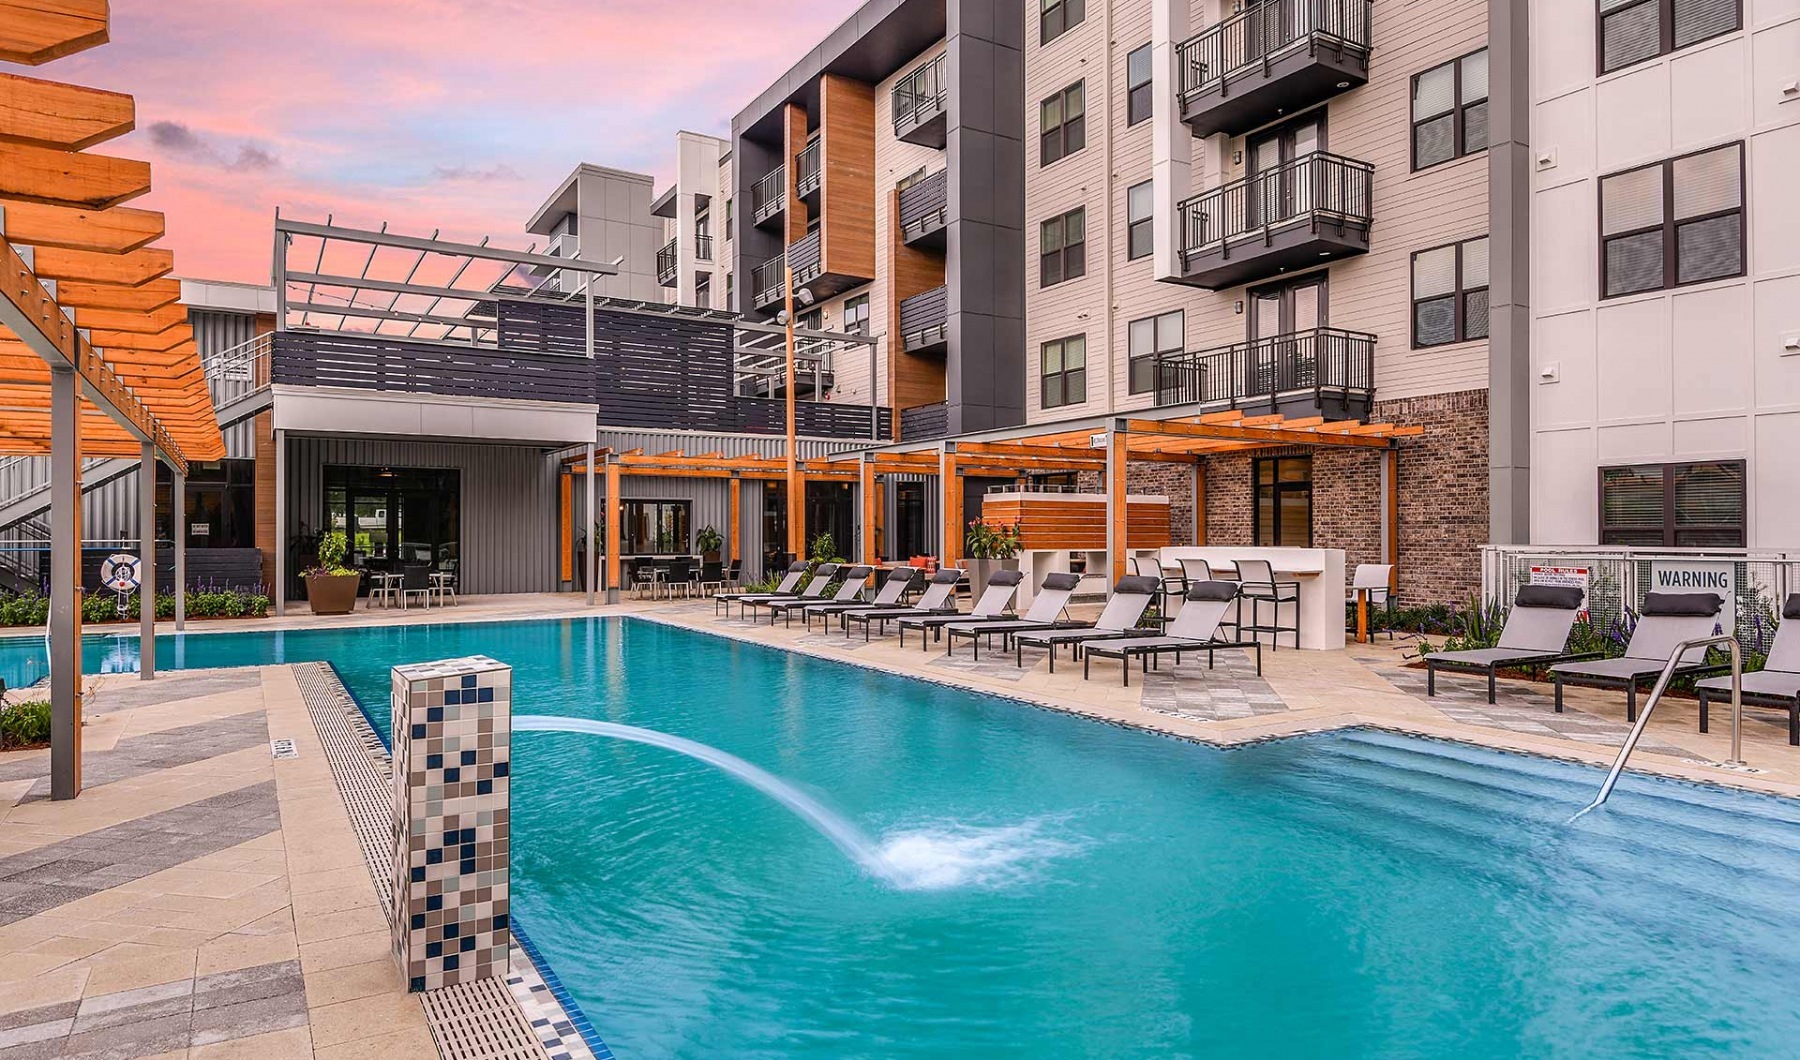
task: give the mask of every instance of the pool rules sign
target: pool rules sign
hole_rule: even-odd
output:
[[[1651,565],[1650,591],[1662,593],[1715,593],[1726,603],[1720,614],[1720,631],[1725,634],[1735,633],[1736,564],[1728,561],[1655,560]]]

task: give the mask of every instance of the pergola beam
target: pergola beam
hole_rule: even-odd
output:
[[[0,143],[0,199],[12,199],[30,203],[90,209],[108,209],[151,191],[151,172],[148,162],[13,143]]]
[[[97,283],[65,281],[58,284],[56,300],[64,308],[90,308],[149,312],[178,302],[181,296],[179,280],[161,279],[133,287]]]
[[[109,16],[107,0],[0,0],[0,61],[37,65],[105,43],[108,39]]]
[[[15,243],[37,247],[124,254],[144,247],[165,234],[165,219],[162,212],[123,207],[98,210],[13,202],[4,204],[4,235]]]
[[[172,251],[160,248],[146,247],[124,254],[120,254],[52,248],[38,248],[32,267],[40,279],[119,286],[137,288],[168,275],[174,268]]]
[[[132,131],[135,127],[135,105],[131,95],[0,73],[0,141],[29,144],[63,151],[79,151]]]

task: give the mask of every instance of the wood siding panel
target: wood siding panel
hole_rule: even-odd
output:
[[[798,195],[795,157],[806,145],[808,137],[808,117],[805,110],[797,105],[789,103],[783,107],[784,150],[783,161],[787,202],[785,209],[783,246],[791,245],[806,236],[810,217],[808,208]]]
[[[268,587],[275,584],[274,562],[278,545],[276,530],[275,445],[271,411],[263,411],[254,416],[254,495],[255,517],[254,540],[262,555],[263,581]]]
[[[982,508],[983,520],[991,524],[1020,524],[1022,548],[1029,550],[1104,550],[1107,546],[1106,504],[1104,498],[1082,499],[1036,500],[1029,498],[1007,498],[1002,495],[984,498]],[[1166,503],[1139,500],[1127,504],[1127,542],[1129,549],[1171,547],[1170,506]]]
[[[871,278],[875,276],[875,110],[874,86],[838,75],[826,74],[820,80],[821,168],[821,261],[825,273]]]

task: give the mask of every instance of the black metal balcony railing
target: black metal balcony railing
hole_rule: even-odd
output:
[[[695,260],[709,262],[713,260],[713,237],[708,234],[697,234],[695,240]]]
[[[947,192],[948,170],[938,170],[900,191],[898,197],[899,221],[903,237],[909,244],[935,233],[941,233],[947,221]]]
[[[821,229],[815,229],[787,248],[786,257],[792,268],[796,286],[806,285],[819,277],[821,270]]]
[[[676,282],[678,266],[678,250],[677,241],[672,239],[658,250],[656,258],[658,281],[661,286],[670,286]]]
[[[943,146],[940,125],[935,120],[944,116],[947,102],[946,56],[941,55],[917,69],[896,84],[891,93],[892,120],[895,137],[906,142],[924,143],[931,146]]]
[[[761,224],[785,211],[787,194],[785,166],[777,166],[755,182],[752,188],[752,209],[754,223]]]
[[[947,286],[942,285],[901,300],[898,307],[899,327],[905,349],[912,352],[942,344],[947,338],[948,305]]]
[[[1270,65],[1288,53],[1322,46],[1354,52],[1366,60],[1370,41],[1370,12],[1373,0],[1265,0],[1200,32],[1179,46],[1180,93],[1185,107],[1206,93],[1230,94],[1233,81],[1246,77],[1267,77]]]
[[[947,401],[900,409],[900,439],[909,442],[935,440],[949,435],[949,407]]]
[[[754,267],[751,271],[751,283],[750,288],[753,293],[756,307],[760,308],[770,306],[784,300],[786,283],[785,274],[786,260],[785,255],[779,255]]]
[[[821,184],[820,158],[821,154],[819,142],[813,141],[794,157],[796,192],[800,197],[807,197],[818,191]]]
[[[1156,401],[1158,407],[1202,403],[1224,404],[1233,407],[1265,403],[1273,407],[1282,395],[1311,392],[1317,404],[1323,405],[1327,395],[1348,401],[1369,401],[1374,389],[1373,367],[1376,335],[1323,327],[1211,349],[1158,356],[1155,363]]]
[[[1371,222],[1372,166],[1367,163],[1319,151],[1194,196],[1180,204],[1184,266],[1198,253],[1216,252],[1230,258],[1234,247],[1245,242],[1269,243],[1274,232],[1294,226],[1353,228],[1366,233]]]

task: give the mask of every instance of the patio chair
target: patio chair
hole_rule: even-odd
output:
[[[729,604],[753,596],[766,596],[785,597],[797,595],[800,583],[807,573],[809,565],[802,561],[797,561],[789,565],[777,587],[771,593],[750,593],[742,592],[720,593],[715,596],[715,612],[717,616],[721,602],[725,607],[725,613],[729,617]]]
[[[1347,605],[1354,607],[1360,603],[1359,598],[1366,597],[1371,610],[1379,603],[1392,615],[1395,596],[1392,591],[1394,564],[1358,564],[1354,571],[1350,590],[1346,598]],[[1390,640],[1394,639],[1393,623],[1389,623]],[[1371,627],[1370,635],[1372,640],[1374,632]]]
[[[965,621],[952,621],[941,628],[940,635],[945,639],[947,655],[953,655],[955,641],[959,638],[971,640],[977,662],[982,638],[1001,637],[1003,646],[1010,646],[1011,637],[1017,633],[1060,628],[1085,627],[1085,623],[1075,623],[1062,619],[1068,602],[1081,580],[1080,576],[1072,573],[1048,573],[1025,615],[1018,619],[1003,620],[967,621],[968,616],[957,616]]]
[[[707,595],[709,590],[716,592],[723,590],[725,583],[725,577],[723,565],[716,561],[702,563],[695,585],[698,592],[702,595]]]
[[[1637,710],[1637,683],[1660,675],[1678,643],[1713,635],[1724,600],[1714,593],[1654,593],[1647,593],[1642,613],[1622,658],[1562,663],[1550,668],[1555,685],[1555,710],[1562,713],[1564,684],[1624,688],[1627,693],[1628,720],[1635,723]],[[1678,676],[1695,674],[1718,668],[1705,663],[1706,648],[1688,649],[1674,673]]]
[[[1741,674],[1741,692],[1744,703],[1786,709],[1789,717],[1788,743],[1800,747],[1800,594],[1792,594],[1784,603],[1782,618],[1762,670]],[[1696,686],[1699,702],[1699,732],[1709,732],[1709,705],[1714,696],[1729,701],[1731,678],[1727,676],[1702,679]]]
[[[640,558],[633,561],[631,577],[633,591],[636,599],[642,599],[648,594],[653,597],[656,583],[656,563],[650,558]]]
[[[402,568],[399,590],[401,606],[406,610],[408,598],[414,595],[419,596],[425,607],[429,610],[432,587],[430,578],[431,570],[430,565],[407,565]]]
[[[763,607],[794,600],[823,601],[825,592],[836,576],[840,566],[835,563],[821,563],[814,571],[812,579],[803,591],[796,595],[785,596],[769,595],[748,595],[738,599],[741,619],[746,609]]]
[[[900,645],[904,647],[905,632],[909,628],[921,630],[921,650],[927,650],[932,638],[924,635],[926,630],[939,631],[945,625],[956,622],[997,620],[1003,617],[1009,608],[1023,579],[1022,572],[1014,570],[999,570],[990,575],[988,582],[981,595],[974,603],[969,614],[906,616],[897,621]],[[941,632],[935,634],[941,638]]]
[[[1257,675],[1262,674],[1261,641],[1220,641],[1217,635],[1222,621],[1238,595],[1238,585],[1228,582],[1208,581],[1193,584],[1185,596],[1182,608],[1160,636],[1136,637],[1090,644],[1083,649],[1084,680],[1091,676],[1091,662],[1094,656],[1119,658],[1122,665],[1122,683],[1128,687],[1131,658],[1138,657],[1146,673],[1162,654],[1174,654],[1176,665],[1180,665],[1182,654],[1206,651],[1209,669],[1213,668],[1215,652],[1220,649],[1254,649]]]
[[[726,569],[724,573],[724,586],[732,590],[738,589],[741,584],[742,570],[741,562],[733,561]]]
[[[912,606],[881,609],[874,608],[844,612],[840,617],[847,639],[853,622],[864,625],[865,641],[870,640],[872,628],[878,623],[884,636],[888,622],[907,617],[928,614],[952,614],[958,612],[954,595],[964,573],[960,568],[942,568],[930,577],[926,590]]]
[[[1167,617],[1170,612],[1170,601],[1184,598],[1189,582],[1184,569],[1174,574],[1165,569],[1159,559],[1148,559],[1141,557],[1131,557],[1130,564],[1134,574],[1155,579],[1160,584],[1157,599],[1160,613]]]
[[[1486,674],[1489,704],[1496,703],[1498,669],[1509,667],[1547,665],[1596,657],[1592,655],[1569,655],[1566,650],[1568,638],[1584,601],[1584,591],[1571,586],[1528,585],[1520,587],[1496,647],[1450,652],[1434,652],[1425,656],[1428,696],[1436,696],[1436,677],[1439,669]]]
[[[1136,632],[1134,628],[1160,588],[1157,579],[1139,576],[1128,576],[1119,580],[1099,618],[1090,626],[1022,632],[1013,637],[1016,667],[1022,668],[1022,650],[1024,646],[1043,647],[1049,650],[1050,670],[1053,674],[1057,647],[1068,643],[1078,658],[1085,641],[1130,637]]]
[[[1298,614],[1300,583],[1293,581],[1278,581],[1269,560],[1237,560],[1240,587],[1238,628],[1240,634],[1247,632],[1253,636],[1263,633],[1271,633],[1271,648],[1277,648],[1281,633],[1293,632],[1295,649],[1300,647],[1300,634]],[[1293,604],[1297,613],[1292,626],[1282,625],[1280,615],[1283,604]],[[1241,624],[1242,602],[1251,603],[1252,616],[1250,625]],[[1264,624],[1260,617],[1260,608],[1265,602],[1271,605],[1273,614],[1270,623]]]
[[[801,610],[810,631],[810,622],[815,615],[825,617],[827,630],[832,616],[854,611],[890,609],[900,607],[902,599],[917,577],[918,572],[909,568],[892,569],[882,580],[876,596],[873,600],[865,603],[844,603],[832,602],[810,604]]]
[[[662,583],[667,596],[672,602],[678,589],[684,597],[691,596],[695,573],[695,560],[691,557],[672,557],[667,564],[667,570]]]
[[[856,565],[847,569],[841,585],[829,602],[839,604],[850,604],[857,601],[866,587],[867,580],[874,568],[864,565]],[[777,614],[783,615],[789,627],[794,613],[810,606],[816,606],[816,601],[804,598],[770,601],[766,604],[772,625]]]

